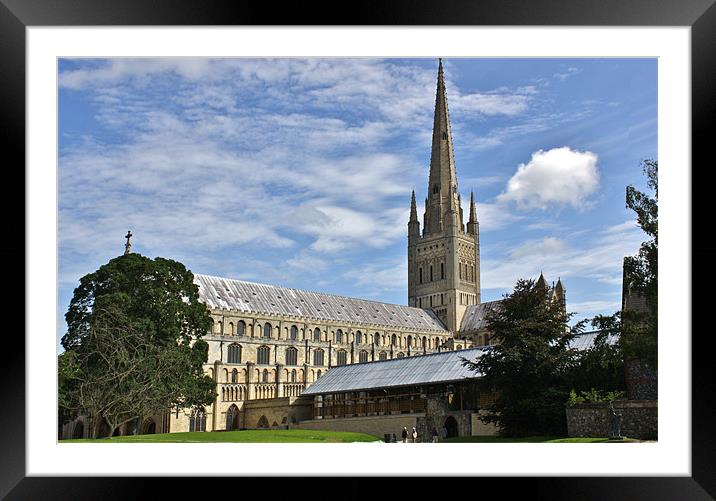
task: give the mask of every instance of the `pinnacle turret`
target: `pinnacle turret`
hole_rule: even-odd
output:
[[[478,226],[476,208],[474,198],[474,194],[475,193],[471,192],[470,205],[470,209],[469,220],[467,224],[467,233],[471,235],[477,235],[478,231]]]

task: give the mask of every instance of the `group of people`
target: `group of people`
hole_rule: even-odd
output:
[[[406,443],[410,442],[415,443],[420,442],[420,436],[417,431],[415,427],[412,427],[412,431],[409,431],[405,426],[401,433],[402,443]],[[432,443],[438,443],[440,435],[438,432],[437,428],[433,427],[431,434]],[[391,442],[396,443],[396,435],[392,433],[392,438]],[[446,434],[443,428],[443,437],[444,439]]]

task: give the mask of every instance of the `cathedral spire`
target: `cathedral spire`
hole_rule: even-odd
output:
[[[441,214],[443,209],[455,214],[449,214],[455,219],[459,218],[459,205],[453,144],[442,61],[440,58],[438,70],[431,155],[428,189],[428,217],[425,223],[425,233],[433,233],[441,230],[439,221],[443,220],[447,224],[462,227],[462,221],[445,221],[445,214]]]

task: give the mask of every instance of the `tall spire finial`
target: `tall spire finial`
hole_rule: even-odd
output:
[[[133,235],[132,236],[131,230],[128,230],[127,236],[126,234],[125,237],[127,241],[125,245],[125,250],[124,255],[128,255],[130,253],[131,249],[131,244],[130,240]]]
[[[457,177],[456,172],[452,137],[442,59],[439,58],[435,103],[433,130],[428,191],[427,217],[424,230],[427,235],[443,231],[443,222],[451,227],[463,228],[463,224],[459,208]]]

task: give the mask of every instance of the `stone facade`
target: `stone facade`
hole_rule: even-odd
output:
[[[658,433],[658,405],[656,401],[650,400],[640,401],[614,401],[613,406],[616,413],[621,415],[621,435],[630,438],[656,440]],[[585,403],[566,408],[568,433],[569,437],[612,437],[612,413],[608,403]]]

